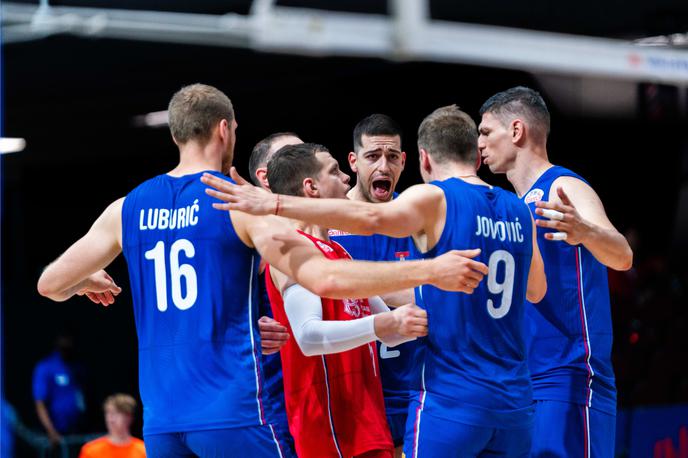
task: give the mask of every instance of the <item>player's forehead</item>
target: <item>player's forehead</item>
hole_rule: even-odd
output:
[[[498,125],[502,125],[499,119],[496,115],[491,112],[487,112],[482,115],[480,125],[479,123],[478,129],[480,130],[484,128],[493,128]]]
[[[401,139],[399,135],[369,135],[363,134],[361,137],[361,148],[358,152],[364,152],[378,150],[383,150],[395,152],[401,152]]]
[[[315,153],[316,157],[322,165],[322,169],[328,169],[335,166],[335,163],[338,167],[338,161],[328,152],[320,151]]]

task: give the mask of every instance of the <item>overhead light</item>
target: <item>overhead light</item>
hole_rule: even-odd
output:
[[[142,115],[134,116],[133,121],[134,125],[140,127],[159,127],[168,125],[168,110],[152,112]]]
[[[24,138],[14,138],[0,137],[0,154],[4,154],[18,152],[22,151],[26,146],[26,142]]]
[[[634,44],[642,46],[667,47],[674,47],[683,48],[688,47],[688,33],[674,33],[676,34],[654,36],[652,37],[647,37],[634,40]]]

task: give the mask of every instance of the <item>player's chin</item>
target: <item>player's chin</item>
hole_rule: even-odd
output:
[[[487,165],[491,173],[496,174],[504,173],[505,172],[498,164],[492,163],[488,163],[485,165]]]

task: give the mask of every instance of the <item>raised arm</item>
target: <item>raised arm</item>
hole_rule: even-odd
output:
[[[471,259],[479,254],[479,250],[452,251],[434,259],[417,261],[375,263],[363,261],[339,260],[334,262],[323,257],[321,252],[309,241],[299,235],[288,222],[281,218],[272,216],[257,217],[238,212],[232,212],[231,216],[235,228],[239,234],[244,230],[251,246],[255,247],[266,261],[301,285],[320,297],[343,298],[368,297],[414,287],[421,284],[430,284],[445,290],[472,293],[488,270],[486,265]]]
[[[548,220],[537,220],[537,226],[553,228],[564,234],[566,242],[572,245],[583,244],[594,256],[597,260],[606,266],[616,270],[627,270],[632,267],[633,255],[631,248],[624,236],[618,232],[609,220],[600,199],[593,189],[583,181],[573,177],[560,177],[553,183],[548,202],[537,202],[536,214],[552,218]],[[558,238],[549,233],[544,236],[550,241]],[[554,210],[560,213],[548,214],[544,210]]]
[[[124,197],[110,204],[100,216],[85,235],[71,246],[56,260],[46,267],[38,281],[37,288],[39,293],[44,296],[56,301],[64,301],[76,294],[93,293],[102,293],[110,304],[113,295],[117,295],[121,290],[107,274],[101,270],[112,262],[121,251],[121,211]]]
[[[403,192],[397,199],[386,203],[372,203],[341,199],[309,199],[300,197],[272,194],[245,181],[232,168],[232,175],[237,185],[210,174],[203,175],[202,181],[213,189],[207,189],[207,193],[223,201],[213,205],[217,209],[241,211],[257,215],[275,214],[353,233],[365,235],[378,233],[394,237],[414,236],[420,233],[429,233],[439,227],[438,232],[443,228],[446,205],[443,193],[439,188],[429,185],[416,185]]]

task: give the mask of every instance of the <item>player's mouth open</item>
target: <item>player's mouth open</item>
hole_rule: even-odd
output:
[[[390,194],[392,183],[391,179],[383,178],[373,180],[372,184],[373,194],[377,199],[386,199]]]

